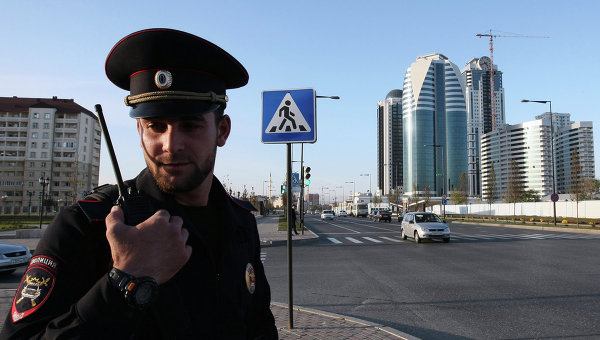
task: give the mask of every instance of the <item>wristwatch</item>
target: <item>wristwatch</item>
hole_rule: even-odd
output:
[[[146,309],[156,298],[158,294],[158,285],[155,279],[151,277],[135,277],[113,267],[108,274],[110,283],[120,291],[129,305],[137,309]]]

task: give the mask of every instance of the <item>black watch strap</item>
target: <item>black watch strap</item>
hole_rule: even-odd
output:
[[[118,269],[113,267],[110,271],[109,274],[109,280],[112,285],[122,291],[128,282],[135,280],[135,277],[124,272]]]
[[[110,283],[121,292],[123,296],[130,306],[140,309],[145,309],[156,298],[158,291],[157,281],[150,277],[143,277],[137,278],[125,272],[113,267],[110,271],[108,275]]]

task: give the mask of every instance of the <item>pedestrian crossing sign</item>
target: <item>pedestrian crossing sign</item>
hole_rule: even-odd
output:
[[[271,90],[262,92],[262,115],[261,134],[263,143],[315,143],[317,138],[316,129],[316,104],[315,106],[316,93],[314,89],[310,88],[303,89]]]

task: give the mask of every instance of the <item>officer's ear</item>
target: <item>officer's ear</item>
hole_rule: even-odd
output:
[[[217,145],[220,147],[224,146],[229,135],[231,130],[231,120],[229,116],[225,114],[220,118],[220,119],[217,125]],[[215,113],[215,119],[217,119],[217,115]]]

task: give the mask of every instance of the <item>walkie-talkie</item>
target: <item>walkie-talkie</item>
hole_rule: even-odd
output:
[[[111,140],[103,114],[102,108],[100,104],[96,104],[95,107],[97,113],[100,121],[102,132],[104,136],[117,182],[119,196],[115,204],[120,206],[123,210],[126,224],[131,225],[136,225],[144,221],[154,213],[151,202],[147,196],[132,191],[130,187],[126,187],[123,181]]]

